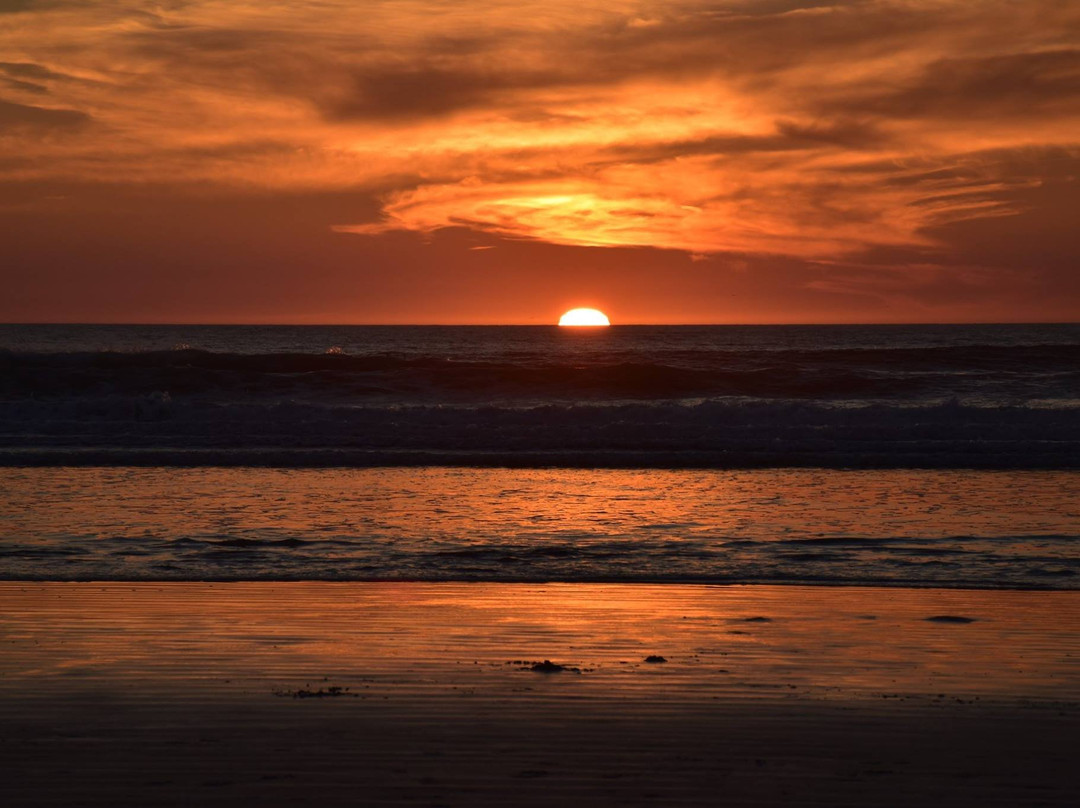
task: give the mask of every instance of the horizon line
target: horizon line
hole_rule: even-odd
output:
[[[554,328],[566,328],[555,322],[470,323],[378,322],[229,322],[102,321],[0,321],[0,326],[92,326],[96,327],[123,326],[164,327],[301,327],[324,328],[328,327],[435,328],[505,328],[509,327]],[[615,322],[597,329],[627,327],[760,327],[852,326],[857,327],[888,326],[1051,326],[1080,325],[1080,320],[1069,321],[1051,320],[1043,321],[1018,320],[1014,321],[883,321],[872,322],[858,321],[749,322]]]

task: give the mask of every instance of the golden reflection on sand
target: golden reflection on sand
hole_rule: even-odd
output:
[[[388,693],[430,697],[472,687],[509,699],[573,693],[576,698],[692,701],[719,698],[986,698],[1074,700],[1080,698],[1080,594],[1068,592],[974,591],[760,586],[736,587],[569,584],[526,585],[397,583],[65,584],[4,584],[0,584],[0,632],[6,650],[0,660],[0,691],[6,698],[25,690],[127,688],[149,692],[182,686],[205,694],[263,694],[324,686],[348,687],[362,699]],[[527,669],[526,664],[547,659],[582,670],[543,677]],[[665,663],[645,663],[649,655],[663,655]]]

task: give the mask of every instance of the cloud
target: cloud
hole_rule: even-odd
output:
[[[16,129],[32,130],[53,129],[66,130],[82,126],[91,119],[87,114],[74,109],[56,109],[20,104],[0,99],[0,132]]]
[[[948,119],[976,116],[984,117],[1021,116],[1029,120],[1035,115],[1080,115],[1080,49],[1063,49],[1030,53],[1017,53],[960,59],[942,59],[927,65],[919,75],[894,91],[868,88],[837,105],[846,108],[856,108],[864,113],[888,116]]]
[[[35,0],[0,0],[0,13],[15,13],[25,11],[33,8],[35,4]]]
[[[320,100],[317,104],[328,117],[335,120],[363,119],[399,119],[437,117],[467,109],[499,106],[501,98],[512,102],[514,93],[530,88],[549,87],[556,83],[556,78],[546,74],[535,75],[506,73],[499,71],[465,71],[409,65],[386,69],[357,71],[346,90],[335,97]]]
[[[393,231],[430,232],[463,227],[498,238],[572,246],[661,248],[702,256],[724,253],[845,261],[871,251],[906,249],[941,258],[948,250],[952,223],[1020,215],[1039,202],[1027,192],[1056,177],[1052,152],[1077,148],[1080,128],[1080,7],[1060,0],[962,2],[958,0],[872,0],[844,3],[754,0],[652,2],[559,0],[522,6],[503,0],[462,3],[297,3],[286,6],[195,1],[118,10],[105,4],[25,6],[9,33],[0,33],[9,98],[0,105],[0,125],[23,158],[3,169],[20,181],[168,183],[205,192],[381,191],[379,215],[325,223],[337,231],[377,238]],[[34,139],[34,130],[69,131],[66,138]],[[51,104],[39,105],[45,87]]]
[[[57,73],[41,65],[29,62],[0,62],[0,71],[14,77],[37,80],[44,80],[62,78],[66,78],[61,74]]]

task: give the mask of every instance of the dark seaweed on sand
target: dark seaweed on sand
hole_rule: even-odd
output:
[[[948,624],[969,624],[977,621],[973,618],[950,615],[939,615],[926,618],[926,621],[930,622]]]

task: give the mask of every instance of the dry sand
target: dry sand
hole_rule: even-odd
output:
[[[1073,805],[1080,780],[1074,765],[1080,738],[1080,593],[1000,592],[851,588],[373,583],[0,584],[0,801],[5,805],[569,805],[906,805]],[[531,669],[546,659],[567,669],[555,672]]]

